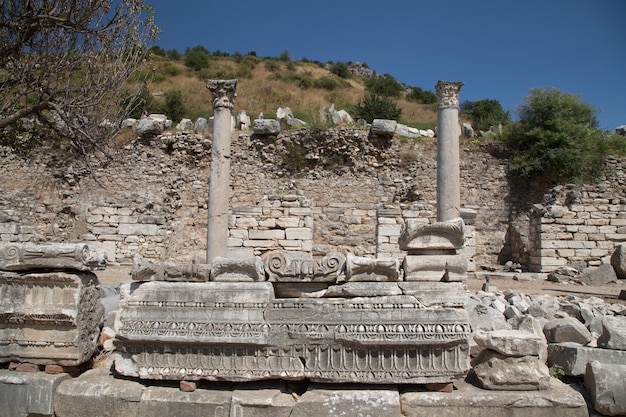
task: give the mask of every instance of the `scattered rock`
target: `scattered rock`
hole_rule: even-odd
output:
[[[544,326],[543,331],[549,343],[573,342],[585,345],[592,340],[592,335],[580,321],[570,317],[558,319],[548,321]]]
[[[584,381],[587,390],[596,411],[605,415],[615,416],[626,414],[626,365],[607,364],[603,364],[597,361],[591,361],[587,366]]]

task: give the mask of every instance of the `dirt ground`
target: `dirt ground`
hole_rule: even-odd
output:
[[[547,294],[555,296],[563,296],[572,295],[580,297],[596,297],[601,298],[610,303],[620,303],[626,305],[626,300],[618,300],[619,292],[626,289],[626,280],[621,280],[617,283],[612,283],[600,286],[580,285],[571,283],[563,284],[547,281],[546,274],[522,274],[523,277],[535,277],[532,281],[518,280],[514,279],[515,274],[509,273],[486,273],[470,274],[466,282],[469,291],[475,292],[480,290],[485,282],[484,274],[489,274],[490,280],[490,285],[494,286],[500,291],[510,290],[528,294]],[[95,271],[101,283],[111,285],[130,280],[131,265],[109,265],[104,271]]]

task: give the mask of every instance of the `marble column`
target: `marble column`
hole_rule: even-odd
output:
[[[213,97],[213,108],[214,114],[212,140],[212,148],[209,183],[208,212],[207,239],[207,263],[211,263],[217,257],[225,258],[227,254],[228,222],[230,183],[230,177],[231,111],[234,106],[236,94],[237,79],[232,80],[206,80],[206,86],[210,91]]]
[[[435,87],[438,100],[437,150],[437,222],[445,222],[460,217],[460,179],[459,156],[459,137],[461,133],[459,123],[459,105],[458,94],[464,83],[458,82],[438,81]]]

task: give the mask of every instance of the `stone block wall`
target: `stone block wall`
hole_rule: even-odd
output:
[[[530,225],[531,246],[529,267],[532,271],[548,272],[562,266],[576,264],[583,266],[596,266],[610,262],[610,258],[617,245],[626,242],[626,198],[619,195],[616,191],[602,184],[593,186],[567,186],[554,188],[544,204],[536,204],[531,212]]]
[[[229,221],[228,257],[250,257],[274,250],[280,250],[300,252],[310,257],[313,250],[313,217],[312,202],[304,197],[293,194],[288,195],[267,195],[260,199],[255,206],[233,207]]]

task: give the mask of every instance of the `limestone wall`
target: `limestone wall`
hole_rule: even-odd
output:
[[[207,194],[211,143],[210,139],[190,134],[171,134],[148,140],[138,140],[111,151],[111,159],[90,157],[89,161],[52,159],[47,153],[24,160],[5,150],[0,150],[0,240],[5,241],[56,242],[87,241],[105,251],[113,262],[129,263],[136,252],[147,259],[186,262],[206,256]],[[268,196],[295,196],[307,213],[298,215],[298,229],[312,229],[312,239],[299,239],[284,238],[286,246],[319,256],[332,251],[351,252],[357,255],[395,255],[398,231],[405,218],[416,217],[431,221],[435,217],[436,194],[436,147],[434,143],[409,140],[397,137],[387,143],[370,138],[366,130],[344,128],[321,132],[289,131],[272,138],[255,137],[245,132],[235,132],[232,143],[231,208],[230,246],[260,252],[268,230],[281,227],[258,226],[251,243],[243,244],[244,231],[236,222],[252,217],[266,225],[286,216],[286,199],[270,200]],[[510,260],[521,261],[539,257],[571,260],[582,256],[588,264],[598,263],[619,241],[623,186],[626,182],[621,160],[610,160],[610,174],[600,186],[606,190],[598,195],[583,193],[577,204],[559,203],[585,223],[568,225],[544,220],[546,226],[559,224],[568,234],[567,227],[579,226],[576,237],[595,244],[594,248],[552,248],[534,243],[543,236],[535,230],[525,208],[542,202],[511,191],[506,175],[506,159],[497,159],[479,145],[461,144],[461,205],[477,211],[468,239],[476,268],[491,267]],[[295,146],[302,151],[301,171],[290,174],[286,162],[295,155],[289,151]],[[265,210],[280,200],[282,213]],[[255,216],[248,216],[241,208],[257,207]],[[587,254],[575,249],[596,249]]]

